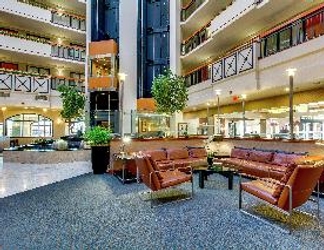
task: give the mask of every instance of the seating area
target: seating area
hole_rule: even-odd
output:
[[[317,162],[323,158],[310,157],[300,153],[291,153],[254,149],[244,149],[236,147],[231,150],[231,157],[218,159],[225,165],[234,162],[267,165],[263,158],[272,153],[271,162],[268,157],[268,165],[278,167],[281,158],[282,176],[272,174],[257,178],[255,173],[252,180],[245,175],[237,176],[235,170],[230,188],[227,180],[220,174],[209,175],[204,188],[199,187],[199,174],[194,174],[190,166],[201,163],[206,166],[206,151],[200,147],[181,147],[169,148],[142,151],[141,154],[129,153],[130,159],[124,158],[116,162],[115,168],[121,168],[126,162],[132,175],[139,174],[141,182],[132,182],[124,186],[112,175],[108,173],[100,176],[89,174],[33,190],[15,197],[6,197],[0,205],[5,208],[4,218],[11,218],[11,210],[20,215],[28,214],[27,208],[20,205],[31,198],[40,197],[37,203],[64,204],[64,210],[69,211],[68,216],[57,214],[62,208],[46,207],[46,216],[58,218],[59,222],[64,221],[84,227],[90,222],[94,221],[98,224],[91,223],[91,227],[103,229],[98,232],[92,228],[83,236],[87,241],[95,237],[103,237],[111,242],[118,238],[118,245],[121,241],[128,245],[145,249],[157,248],[162,244],[168,249],[175,247],[190,249],[214,249],[215,244],[222,244],[223,237],[234,239],[228,246],[239,249],[243,244],[249,249],[267,247],[269,237],[277,239],[273,246],[277,248],[284,247],[288,249],[307,249],[324,244],[313,232],[323,232],[312,216],[305,216],[299,222],[299,209],[315,212],[320,224],[324,225],[323,219],[318,216],[324,209],[316,197],[317,204],[308,201],[314,200],[313,191],[323,171],[323,166]],[[266,224],[245,215],[249,211],[250,207],[254,208],[256,200],[275,208],[288,217],[288,223],[284,222],[292,236],[285,234],[280,230],[274,230]],[[35,233],[39,239],[48,233],[62,238],[63,242],[69,242],[68,238],[61,236],[56,226],[45,232]],[[15,234],[9,227],[4,234],[7,239],[5,245],[9,247]],[[33,212],[33,218],[41,224],[44,215],[31,208]],[[181,232],[190,231],[199,236],[183,240]],[[58,244],[46,236],[47,247]],[[147,238],[139,232],[138,229],[153,233]],[[176,235],[177,240],[168,243],[169,234]],[[22,237],[22,244],[35,247],[35,243],[29,243]],[[80,240],[80,245],[95,247],[89,243]],[[32,231],[30,224],[24,224],[23,228]],[[143,242],[152,241],[147,248],[143,247]],[[180,198],[188,200],[185,202],[172,202]],[[298,227],[292,227],[290,221],[297,223]],[[240,154],[246,153],[245,158],[241,158]],[[136,225],[136,227],[130,226],[130,221]],[[242,170],[237,163],[237,170]],[[79,234],[72,237],[79,239]],[[98,242],[98,247],[105,246]],[[96,235],[89,233],[96,231]],[[78,225],[72,223],[76,220]],[[249,176],[253,173],[250,169]]]

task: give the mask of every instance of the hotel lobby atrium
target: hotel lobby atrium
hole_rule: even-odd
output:
[[[215,249],[324,249],[324,0],[68,0],[1,0],[0,5],[0,250],[23,249]],[[188,97],[184,108],[175,112],[157,112],[158,104],[152,90],[153,82],[169,69],[181,82]],[[66,107],[60,86],[67,87],[72,94],[84,101],[79,115],[65,116]],[[99,142],[88,133],[100,129]],[[69,112],[79,110],[76,104],[69,104]],[[170,107],[179,99],[172,99]]]

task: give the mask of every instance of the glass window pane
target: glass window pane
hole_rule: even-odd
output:
[[[267,42],[266,53],[267,55],[271,55],[277,52],[277,33],[273,35],[272,35],[267,38]]]
[[[8,136],[15,137],[42,137],[46,136],[47,137],[51,137],[52,135],[52,120],[50,120],[50,119],[37,114],[20,114],[15,116],[11,117],[6,120],[7,132]]]
[[[287,28],[289,29],[284,30],[279,33],[280,45],[279,43],[280,49],[281,50],[282,50],[286,49],[290,47],[291,37],[291,28]]]
[[[304,33],[303,29],[302,22],[297,22],[299,23],[294,24],[292,28],[292,46],[297,45],[303,42],[304,38]]]

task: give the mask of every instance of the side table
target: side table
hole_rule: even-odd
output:
[[[118,154],[115,159],[115,161],[121,161],[121,167],[120,164],[115,163],[113,166],[113,173],[117,178],[117,179],[123,183],[123,184],[132,182],[137,181],[137,174],[135,175],[131,174],[128,168],[131,164],[135,164],[134,158],[132,156],[124,154]]]

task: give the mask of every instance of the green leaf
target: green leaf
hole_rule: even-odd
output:
[[[83,117],[85,104],[86,99],[83,93],[78,91],[75,87],[63,85],[59,85],[57,89],[61,94],[59,95],[62,99],[63,108],[61,112],[60,111],[61,117],[70,121],[73,119],[75,119]]]
[[[153,80],[152,87],[152,96],[156,103],[157,108],[157,112],[162,113],[166,113],[171,114],[175,112],[182,111],[186,106],[188,99],[188,90],[186,86],[184,78],[172,73],[173,72],[169,69],[164,72],[164,74],[160,75]]]

